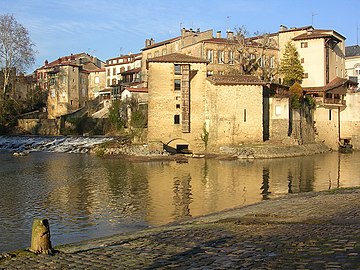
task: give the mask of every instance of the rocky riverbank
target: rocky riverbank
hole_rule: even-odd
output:
[[[191,158],[206,158],[229,159],[264,159],[289,157],[304,156],[329,152],[331,149],[324,144],[318,143],[299,145],[279,143],[266,143],[247,145],[240,145],[236,147],[220,147],[218,151],[214,152],[186,154],[181,154],[173,155],[167,152],[153,151],[149,150],[147,145],[131,144],[127,141],[121,140],[114,140],[114,141],[94,146],[91,150],[90,153],[110,158],[111,157],[121,157],[129,159],[138,160],[180,159]]]

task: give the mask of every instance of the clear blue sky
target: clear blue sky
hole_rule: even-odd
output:
[[[152,37],[156,42],[180,35],[180,27],[205,30],[213,29],[214,33],[220,29],[224,34],[228,28],[232,30],[237,26],[245,26],[251,34],[257,31],[262,32],[277,32],[281,24],[291,27],[298,27],[312,25],[319,29],[333,29],[346,37],[346,45],[357,45],[357,24],[360,29],[360,19],[359,15],[360,5],[359,0],[345,0],[341,1],[329,0],[218,0],[140,0],[133,1],[125,0],[0,0],[0,14],[13,14],[17,20],[29,30],[31,38],[36,45],[37,53],[34,69],[42,65],[45,59],[52,61],[62,56],[74,53],[86,52],[95,55],[104,61],[107,59],[131,52],[135,53],[140,51],[144,46],[145,39]]]

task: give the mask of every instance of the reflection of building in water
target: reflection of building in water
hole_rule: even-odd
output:
[[[200,159],[189,159],[189,163],[177,163],[171,162],[160,164],[153,164],[153,170],[148,170],[149,203],[147,220],[152,225],[168,223],[179,217],[196,216],[203,215],[227,209],[257,202],[260,200],[259,188],[262,180],[262,166],[259,166],[245,162],[210,160]]]
[[[190,210],[190,205],[192,201],[191,182],[191,177],[190,175],[182,178],[176,177],[174,179],[174,185],[173,189],[174,195],[174,204],[175,210],[173,214],[174,218],[179,220],[187,217],[191,217]]]

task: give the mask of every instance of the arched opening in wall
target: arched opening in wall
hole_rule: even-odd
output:
[[[165,145],[163,146],[166,151],[172,154],[187,154],[192,152],[190,149],[190,144],[186,141],[180,138],[170,140],[167,144],[163,144]]]

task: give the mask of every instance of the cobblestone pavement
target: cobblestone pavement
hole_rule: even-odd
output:
[[[180,224],[162,227],[125,235],[116,235],[109,238],[88,241],[55,248],[59,251],[54,255],[33,255],[29,253],[0,255],[0,269],[360,269],[360,190],[355,189],[291,195],[279,199],[266,201],[253,205],[197,219]]]

